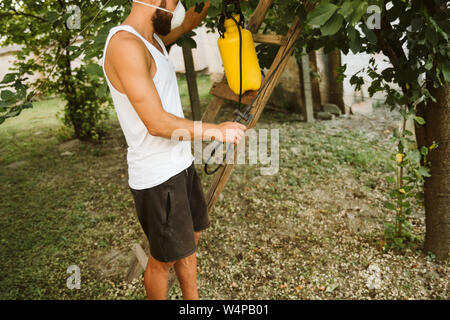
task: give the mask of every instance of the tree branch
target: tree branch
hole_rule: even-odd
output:
[[[381,28],[375,31],[376,37],[377,35],[377,40],[384,55],[386,55],[389,59],[394,68],[398,70],[402,68],[402,61],[408,61],[407,57],[400,43],[400,45],[393,41],[389,41],[385,34],[394,34],[394,31],[391,25],[387,20],[385,15],[383,15],[381,22],[382,23]],[[409,93],[404,84],[402,88],[403,93]],[[381,33],[383,29],[384,33]]]
[[[47,22],[47,20],[46,20],[41,17],[31,14],[22,12],[18,12],[15,8],[11,8],[12,11],[14,11],[14,13],[4,13],[0,14],[0,17],[5,16],[18,16],[16,15],[30,17],[41,21],[43,22]]]

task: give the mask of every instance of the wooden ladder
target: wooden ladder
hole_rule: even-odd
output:
[[[263,91],[254,102],[251,112],[253,118],[247,126],[249,130],[254,127],[258,121],[279,79],[282,74],[295,47],[294,43],[299,39],[302,31],[302,27],[298,17],[295,18],[288,32],[285,36],[279,35],[266,35],[257,33],[261,26],[273,1],[274,0],[261,0],[250,19],[247,28],[253,35],[254,42],[279,45],[280,48],[267,75],[263,81]],[[222,80],[212,85],[211,93],[213,97],[202,117],[202,122],[213,122],[216,116],[224,104],[226,100],[238,102],[240,98],[229,88],[225,76]],[[219,169],[214,178],[211,186],[206,196],[208,210],[208,214],[211,212],[231,173],[235,164],[226,164]],[[130,263],[130,267],[126,276],[126,281],[130,282],[141,274],[145,268],[148,258],[147,252],[149,247],[146,237],[143,238],[141,245],[135,243],[132,248],[135,254]],[[257,92],[253,91],[245,94],[242,98],[242,104],[249,104],[256,97]],[[175,280],[175,275],[172,269],[169,279],[168,293]],[[270,78],[269,83],[265,86],[265,81]]]
[[[279,35],[265,35],[257,33],[266,16],[267,12],[274,0],[261,0],[253,15],[249,20],[248,29],[252,32],[254,41],[258,43],[272,44],[279,45],[280,48],[262,85],[262,91],[255,101],[250,112],[253,117],[247,126],[248,130],[254,128],[258,121],[272,94],[292,54],[295,47],[294,43],[301,37],[302,27],[298,17],[295,18],[288,32],[285,36]],[[226,100],[238,102],[239,97],[228,87],[225,76],[220,82],[213,84],[211,94],[214,96],[207,108],[202,118],[202,122],[213,122],[216,116]],[[218,171],[214,177],[212,184],[206,196],[208,208],[210,214],[218,198],[230,176],[235,164],[225,163]],[[255,97],[258,93],[253,91],[245,94],[242,99],[242,104],[249,104]],[[234,148],[235,156],[238,148]]]

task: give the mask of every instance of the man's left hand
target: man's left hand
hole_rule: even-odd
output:
[[[197,27],[206,17],[208,13],[208,9],[210,6],[210,1],[206,1],[208,2],[205,2],[203,10],[199,13],[195,12],[195,6],[192,7],[188,10],[186,12],[185,18],[182,25],[183,29],[185,33],[190,31]]]

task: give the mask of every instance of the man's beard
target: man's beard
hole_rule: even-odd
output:
[[[156,10],[155,14],[152,18],[153,25],[154,29],[154,32],[163,36],[168,35],[171,31],[171,26],[172,14],[169,13],[162,10]],[[162,0],[161,5],[162,9],[166,7],[166,1]]]

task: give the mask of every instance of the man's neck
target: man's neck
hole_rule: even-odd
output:
[[[123,21],[122,25],[130,25],[149,42],[153,43],[153,39],[154,30],[153,26],[151,22],[152,18],[151,11],[149,10],[136,10],[134,6],[133,6],[131,11],[128,17]]]

